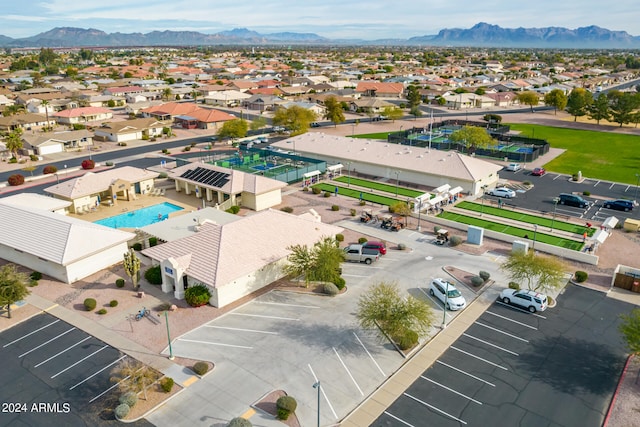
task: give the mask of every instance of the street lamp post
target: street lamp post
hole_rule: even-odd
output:
[[[398,196],[399,184],[399,177],[400,171],[396,171],[394,172],[396,175],[396,190],[395,194],[396,198]]]
[[[164,311],[165,317],[165,321],[166,325],[168,342],[169,352],[169,360],[174,360],[174,357],[172,351],[172,347],[170,333],[168,315],[168,311],[166,310]]]
[[[407,214],[405,217],[405,228],[408,228],[408,217],[410,213],[411,210],[410,203],[411,198],[407,198]]]
[[[445,329],[446,327],[446,314],[448,303],[448,290],[449,282],[445,280],[445,298],[443,310],[443,319],[441,327],[441,329]]]
[[[320,402],[321,384],[319,380],[317,382],[313,384],[313,388],[317,389],[317,427],[320,427]]]
[[[350,167],[352,162],[348,162],[348,187],[350,187]]]
[[[481,186],[482,191],[481,204],[481,212],[480,216],[482,217],[483,215],[484,201],[484,197],[487,186],[488,185],[485,185]]]
[[[554,204],[554,208],[551,227],[551,232],[553,232],[556,213],[556,211],[557,205],[560,199],[557,197],[556,196],[553,200]]]
[[[418,220],[417,231],[421,232],[421,215],[422,203],[422,199],[419,199],[418,204]]]
[[[533,239],[532,250],[535,250],[536,237],[538,226],[534,224],[534,234]]]

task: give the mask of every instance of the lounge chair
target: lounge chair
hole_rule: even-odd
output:
[[[161,189],[160,190],[160,196],[165,196],[165,189],[163,188]]]

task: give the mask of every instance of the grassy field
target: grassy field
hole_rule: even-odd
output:
[[[395,195],[396,191],[396,186],[391,184],[381,183],[373,181],[357,178],[345,176],[341,176],[334,179],[336,181],[346,184],[349,182],[354,185],[362,187],[376,190],[388,193]],[[398,196],[402,196],[415,198],[425,193],[418,191],[400,187],[398,187]]]
[[[483,204],[464,201],[456,204],[456,207],[477,212],[483,212],[487,214],[515,220],[532,224],[536,224],[545,227],[551,227],[552,223],[554,229],[574,233],[582,236],[586,230],[590,237],[597,231],[592,227],[588,228],[585,226],[557,220],[553,221],[549,218],[503,209],[487,206],[482,207]]]
[[[512,130],[520,131],[523,136],[533,137],[547,140],[553,148],[567,149],[565,153],[545,165],[548,170],[561,173],[572,174],[582,171],[583,176],[593,178],[636,185],[637,181],[635,174],[638,173],[639,149],[639,137],[635,135],[569,129],[537,125],[521,124],[510,124]]]
[[[444,211],[438,217],[465,224],[477,226],[486,229],[522,238],[526,235],[528,239],[532,239],[534,234],[533,231],[477,218]],[[572,250],[580,251],[584,243],[550,235],[544,233],[536,232],[536,241]]]
[[[360,194],[362,194],[362,199],[366,201],[382,205],[389,206],[394,204],[402,200],[395,199],[395,198],[378,195],[347,188],[345,187],[337,186],[339,195],[350,197],[356,199],[360,200]],[[320,188],[323,192],[327,191],[333,194],[336,186],[329,184],[323,183],[322,183],[311,186]]]
[[[391,133],[396,133],[394,132],[376,132],[378,133],[361,134],[353,135],[352,138],[372,139],[376,139],[387,140],[387,136]]]

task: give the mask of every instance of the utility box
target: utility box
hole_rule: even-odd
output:
[[[628,218],[624,221],[623,227],[625,230],[637,232],[640,231],[640,220],[636,220]]]
[[[484,228],[474,226],[470,226],[468,227],[467,236],[467,243],[481,245],[483,244]]]
[[[515,240],[512,245],[512,253],[527,253],[529,249],[529,242],[525,241],[523,241]]]

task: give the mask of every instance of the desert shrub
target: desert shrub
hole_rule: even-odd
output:
[[[324,293],[331,296],[337,295],[339,292],[339,288],[338,290],[337,286],[333,283],[328,282],[323,285],[323,293]]]
[[[169,152],[169,150],[165,148],[163,148],[162,151],[163,154],[168,154]]]
[[[174,384],[174,380],[170,377],[165,377],[160,381],[160,385],[162,389],[165,393],[169,393],[172,389]]]
[[[336,234],[335,238],[337,242],[343,242],[344,240],[344,235],[342,234]]]
[[[31,161],[35,161],[34,162],[39,160],[39,157],[37,155],[31,154],[29,157]]]
[[[368,239],[364,237],[360,237],[358,240],[359,245],[360,244],[363,244],[367,242],[368,240]]]
[[[450,246],[457,246],[461,244],[462,242],[462,238],[458,236],[451,236],[450,239]]]
[[[107,310],[104,308],[101,309],[96,312],[96,313],[100,315],[103,315],[107,313]]]
[[[589,196],[591,195],[590,191],[583,191],[583,195],[585,196]]]
[[[127,143],[125,142],[118,142],[118,144],[116,145],[121,146],[127,146]]]
[[[187,152],[191,150],[191,146],[185,146],[183,149],[183,151]]]
[[[366,205],[366,201],[364,200],[360,200],[359,204],[360,206],[364,206]]]
[[[285,206],[284,208],[283,206],[280,210],[287,213],[291,213],[293,212],[293,208],[289,206]]]
[[[195,147],[197,144],[194,142],[193,141],[190,145],[191,147]]]
[[[404,351],[409,349],[415,346],[418,342],[419,336],[415,331],[411,330],[407,330],[398,340],[397,344],[400,349]]]
[[[441,228],[440,226],[436,225],[434,227],[434,233],[437,233]]]
[[[402,243],[399,243],[397,246],[398,250],[404,250],[406,249],[406,245]]]
[[[357,211],[355,210],[357,209],[352,209],[354,208],[350,209],[350,216],[356,216]]]
[[[162,278],[161,269],[160,265],[156,265],[147,269],[144,274],[145,279],[150,283],[155,285],[159,285],[162,284]]]
[[[43,168],[43,174],[53,174],[57,172],[57,167],[53,165],[48,165]]]
[[[312,193],[317,195],[321,193],[321,189],[318,187],[313,187],[312,189]]]
[[[84,306],[87,311],[91,311],[95,309],[97,304],[96,300],[92,298],[88,298],[84,300]]]
[[[331,210],[334,211],[339,211],[340,207],[339,205],[332,205]]]
[[[489,273],[485,271],[480,271],[478,275],[482,278],[485,283],[490,277],[490,273]]]
[[[152,247],[157,245],[158,241],[156,237],[150,237],[149,240],[149,246]]]
[[[579,283],[585,282],[586,281],[588,277],[588,273],[583,271],[576,271],[575,274],[575,280]]]
[[[578,174],[572,174],[572,180],[574,181],[578,181]]]
[[[158,177],[160,179],[164,179],[168,177],[168,174],[165,172],[161,172]]]
[[[82,161],[81,165],[82,169],[86,170],[93,169],[95,166],[95,161],[94,161],[91,159],[86,159]]]
[[[278,414],[276,418],[283,420],[287,420],[291,413],[295,412],[297,406],[297,402],[293,397],[289,396],[282,396],[277,400],[276,405]]]
[[[226,212],[233,214],[238,214],[240,210],[240,207],[236,205],[234,205],[227,209]]]
[[[547,305],[550,306],[554,305],[555,303],[554,299],[550,296],[547,296]]]
[[[236,417],[231,420],[227,425],[227,427],[252,427],[252,423],[247,419],[240,417]]]
[[[132,246],[135,251],[141,251],[142,249],[142,244],[139,242],[135,243]]]
[[[19,161],[14,157],[13,157],[9,159],[9,163],[16,163]]]
[[[531,186],[532,185],[530,181],[525,181],[524,180],[523,185],[527,186]]]
[[[114,165],[115,164],[111,161],[106,161],[105,164],[105,166],[110,167]]]
[[[145,141],[150,139],[149,135],[144,134],[141,139]]]
[[[471,278],[471,284],[475,287],[481,286],[485,281],[479,276],[475,276]]]
[[[30,275],[30,278],[34,280],[38,280],[42,279],[42,273],[41,273],[37,271],[33,271]]]
[[[135,406],[138,400],[138,395],[134,392],[126,392],[119,397],[119,403],[124,404],[131,408]]]
[[[196,362],[193,367],[192,369],[196,374],[201,376],[207,373],[207,372],[209,368],[208,364],[205,362]]]
[[[512,281],[510,282],[509,282],[508,286],[510,289],[519,290],[520,290],[520,285],[517,283]]]
[[[345,287],[346,283],[345,279],[339,276],[333,280],[333,284],[339,289],[337,290],[341,290]]]
[[[306,186],[303,188],[303,192],[309,192],[309,188],[310,187]]]
[[[20,174],[14,174],[8,177],[8,184],[11,186],[15,186],[22,185],[24,182],[24,176]]]
[[[328,191],[327,190],[324,194],[325,199],[326,198],[331,197],[332,193]]]
[[[30,279],[28,286],[31,287],[39,286],[37,285],[39,284],[38,280],[32,279]]]
[[[185,300],[189,305],[193,307],[197,307],[202,306],[208,303],[210,298],[211,298],[211,294],[207,286],[200,284],[193,286],[188,288],[185,292]]]
[[[115,283],[118,288],[121,288],[125,286],[125,280],[121,278],[117,278]]]
[[[118,305],[118,301],[116,300],[111,300],[109,304],[111,308],[112,307],[116,307]]]
[[[115,407],[114,414],[117,419],[121,419],[125,418],[128,414],[130,410],[129,406],[125,404],[120,404],[116,408]]]

